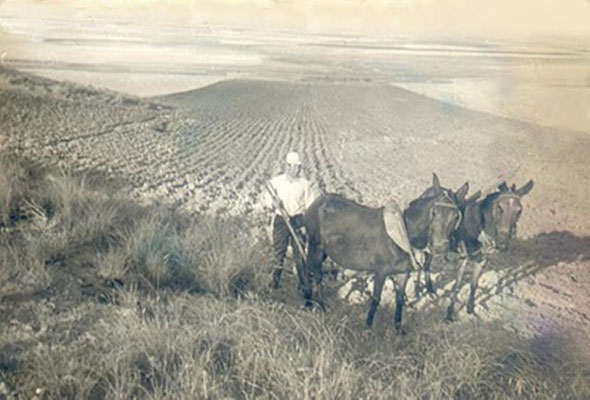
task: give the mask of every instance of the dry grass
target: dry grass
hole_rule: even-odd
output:
[[[48,399],[163,399],[234,398],[355,399],[360,398],[453,399],[582,399],[590,397],[590,367],[555,336],[539,342],[522,339],[495,325],[479,323],[445,324],[440,321],[441,310],[410,316],[411,334],[399,337],[392,328],[381,323],[368,332],[350,307],[335,304],[326,315],[301,310],[299,302],[273,301],[269,289],[270,263],[266,244],[252,240],[250,222],[241,219],[191,218],[161,206],[141,207],[108,191],[100,191],[100,182],[91,182],[88,177],[59,173],[33,175],[22,166],[0,170],[0,177],[7,185],[2,195],[2,215],[18,215],[24,202],[37,205],[37,217],[5,219],[10,228],[1,235],[0,271],[3,323],[0,327],[0,380],[25,399],[41,387]],[[110,289],[108,301],[97,302],[97,297],[79,296],[81,282],[97,285],[117,279],[122,284]]]
[[[8,154],[0,154],[0,223],[4,229],[12,226],[23,217],[24,208],[27,201],[33,201],[35,194],[43,191],[42,186],[46,172],[42,167],[31,162]]]
[[[462,399],[482,398],[581,399],[588,395],[589,369],[578,362],[550,361],[530,349],[529,343],[514,338],[495,327],[475,324],[465,326],[437,324],[420,325],[411,337],[399,337],[391,330],[372,332],[358,331],[344,314],[326,317],[254,298],[234,302],[183,294],[148,300],[134,291],[124,291],[119,306],[109,305],[88,314],[71,312],[79,320],[69,322],[74,325],[93,320],[84,333],[74,338],[38,342],[28,355],[26,367],[19,377],[26,384],[45,388],[51,398],[130,398],[135,397],[156,399],[233,398],[252,398],[351,399],[355,398]],[[30,393],[33,387],[29,385],[24,391]]]

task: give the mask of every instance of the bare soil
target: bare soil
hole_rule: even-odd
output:
[[[520,186],[532,177],[536,187],[523,200],[524,212],[519,224],[518,240],[509,252],[494,256],[481,280],[483,286],[476,301],[476,318],[460,312],[459,321],[474,318],[489,320],[509,316],[507,329],[542,340],[565,332],[575,338],[576,347],[590,356],[590,260],[590,201],[590,138],[587,134],[546,128],[442,103],[397,87],[378,85],[370,82],[322,83],[235,80],[222,82],[201,89],[158,98],[144,99],[45,79],[7,69],[0,69],[0,148],[67,168],[101,172],[123,182],[131,195],[142,201],[165,200],[194,213],[245,214],[260,220],[261,230],[265,219],[261,212],[262,179],[280,172],[288,150],[300,151],[309,178],[325,192],[335,192],[375,208],[394,198],[406,204],[430,184],[432,171],[437,173],[446,187],[457,188],[468,180],[472,192],[492,184],[498,175],[520,168],[511,181]],[[410,299],[410,314],[423,307],[444,304],[453,281],[454,263],[435,266],[438,298]]]

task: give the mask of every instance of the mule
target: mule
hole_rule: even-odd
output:
[[[425,190],[423,194],[416,200],[410,204],[404,215],[412,247],[420,250],[426,255],[423,267],[425,278],[425,284],[427,293],[436,294],[431,278],[431,262],[435,259],[448,255],[449,245],[448,241],[441,240],[442,247],[437,248],[432,246],[429,242],[432,235],[423,229],[425,225],[423,221],[415,218],[419,205],[418,203],[414,204],[417,200],[446,194],[453,203],[445,203],[439,202],[434,204],[438,206],[447,206],[453,208],[458,208],[460,212],[459,218],[456,223],[454,230],[458,229],[463,216],[463,212],[467,204],[473,202],[477,199],[478,194],[473,195],[468,199],[465,198],[470,186],[466,183],[455,192],[442,187],[437,175],[433,173],[433,181],[431,186]],[[421,270],[419,269],[416,276],[415,283],[415,297],[421,297]],[[432,214],[437,210],[432,209]],[[455,237],[451,234],[451,240]],[[448,237],[444,235],[440,237]]]
[[[475,296],[481,271],[487,262],[488,257],[494,250],[507,251],[517,231],[517,225],[523,209],[520,199],[532,190],[534,182],[531,180],[517,190],[515,185],[508,187],[505,182],[499,185],[497,190],[478,201],[467,205],[463,211],[463,217],[460,225],[454,235],[454,241],[457,245],[464,258],[458,270],[455,284],[452,291],[451,302],[447,309],[447,320],[453,320],[454,314],[454,306],[456,302],[466,265],[473,259],[475,260],[466,312],[473,315],[475,308]]]
[[[385,279],[392,274],[405,274],[400,285],[394,279],[396,294],[396,305],[394,321],[396,329],[401,330],[402,313],[407,282],[413,268],[410,257],[387,233],[384,221],[384,207],[373,208],[362,205],[336,194],[327,194],[321,196],[314,201],[305,214],[304,221],[307,233],[308,249],[302,280],[302,290],[307,308],[312,306],[313,286],[317,287],[318,304],[324,310],[324,303],[321,283],[322,279],[322,263],[328,256],[341,267],[358,271],[368,271],[374,274],[374,288],[366,321],[367,326],[371,327],[380,301]],[[411,202],[404,214],[405,223],[410,236],[415,238],[415,242],[421,245],[428,246],[436,252],[448,251],[449,239],[454,230],[459,224],[461,215],[454,198],[464,196],[468,189],[467,183],[455,193],[441,187],[435,174],[432,191]]]

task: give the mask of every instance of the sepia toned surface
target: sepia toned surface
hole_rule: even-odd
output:
[[[335,192],[375,208],[394,198],[404,205],[424,191],[436,172],[445,186],[455,189],[468,180],[471,193],[495,183],[500,175],[510,175],[509,182],[520,186],[532,178],[536,186],[523,200],[524,209],[515,246],[509,253],[495,256],[481,279],[482,289],[476,303],[478,317],[485,321],[508,320],[506,329],[531,337],[543,338],[563,331],[573,336],[580,351],[590,354],[587,338],[590,334],[590,121],[590,46],[582,39],[491,40],[421,39],[405,36],[372,37],[359,34],[308,33],[296,31],[166,23],[149,30],[143,25],[93,18],[73,24],[66,18],[47,18],[42,25],[13,9],[3,14],[0,7],[3,51],[0,73],[0,126],[2,150],[19,153],[52,165],[86,171],[101,171],[124,181],[129,194],[142,202],[152,199],[168,201],[193,214],[245,215],[261,221],[262,180],[281,171],[287,151],[298,150],[303,160],[306,174],[323,192]],[[453,281],[453,264],[433,266],[439,299],[410,299],[410,313],[445,301]],[[367,293],[351,294],[345,285],[339,293],[352,302],[365,301]],[[461,311],[460,321],[471,318]]]

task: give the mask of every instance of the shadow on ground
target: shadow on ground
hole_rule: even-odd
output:
[[[550,267],[562,264],[585,262],[590,260],[590,237],[579,237],[568,231],[555,231],[547,233],[542,233],[534,237],[524,240],[515,240],[508,251],[500,253],[495,253],[489,256],[487,265],[482,272],[482,276],[493,270],[498,276],[497,282],[493,285],[485,288],[479,288],[476,297],[476,303],[483,305],[494,296],[512,288],[519,283]],[[440,273],[436,284],[438,288],[445,287],[455,280],[460,261],[456,261],[433,264],[433,272]],[[468,266],[461,286],[470,285],[472,268]],[[450,289],[439,294],[438,298],[448,298],[451,294]]]

